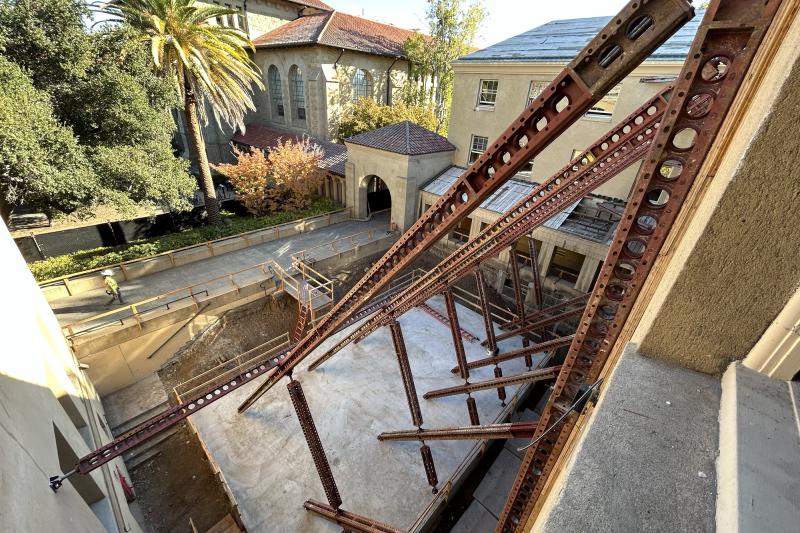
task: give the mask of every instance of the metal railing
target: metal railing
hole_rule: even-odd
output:
[[[283,334],[242,353],[211,368],[175,386],[173,390],[179,404],[183,398],[192,397],[198,393],[213,388],[214,384],[225,382],[234,377],[239,375],[245,370],[254,366],[261,360],[266,360],[291,344],[289,332]]]
[[[167,251],[148,256],[111,264],[49,279],[38,282],[39,287],[42,288],[63,283],[69,295],[75,294],[70,286],[70,281],[80,278],[96,275],[102,270],[111,269],[119,269],[125,281],[129,280],[127,269],[134,264],[153,260],[162,257],[168,257],[171,267],[176,266],[176,254],[197,249],[207,249],[211,255],[215,256],[214,247],[227,241],[242,240],[246,248],[251,245],[250,236],[268,231],[272,233],[270,240],[281,238],[281,228],[294,227],[299,224],[304,228],[300,231],[305,231],[305,226],[312,223],[316,220],[326,219],[326,224],[330,225],[352,219],[352,208],[345,208],[327,213],[246,232]],[[341,220],[332,221],[337,215],[341,215]],[[102,282],[98,281],[98,288]]]

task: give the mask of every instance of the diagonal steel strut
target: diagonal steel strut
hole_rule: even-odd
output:
[[[309,366],[309,370],[314,370],[349,343],[364,337],[431,297],[459,279],[466,273],[475,270],[480,262],[496,255],[503,247],[529,233],[578,199],[637,161],[643,156],[654,136],[672,90],[667,88],[638,109],[560,171],[552,176],[471,240],[383,306],[382,310],[349,334]]]
[[[680,27],[692,17],[693,10],[686,0],[653,0],[646,2],[631,0],[554,80],[551,84],[489,147],[429,209],[399,239],[389,250],[290,353],[271,376],[238,407],[242,413],[335,331],[354,312],[396,275],[453,228],[462,219],[470,213],[529,161],[545,148]]]
[[[507,386],[542,381],[555,378],[561,369],[560,365],[547,368],[533,370],[510,376],[500,377],[482,381],[430,391],[422,395],[426,399],[430,399],[453,395],[470,393],[484,390],[501,388]]]
[[[537,441],[527,451],[495,531],[501,533],[527,530],[534,509],[579,417],[569,409],[582,387],[595,383],[603,370],[667,236],[720,130],[766,32],[780,6],[781,1],[755,2],[748,0],[713,0],[707,10],[675,88],[676,95],[671,101],[660,131],[651,151],[640,168],[630,198],[575,337],[541,418],[540,425],[534,437]],[[541,438],[546,428],[548,432],[546,438]]]
[[[524,438],[531,438],[535,432],[538,422],[517,422],[515,423],[506,423],[460,427],[449,427],[429,429],[417,429],[400,431],[384,432],[378,435],[378,440],[385,441],[408,440],[490,440]]]

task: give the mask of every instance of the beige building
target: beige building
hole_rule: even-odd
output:
[[[68,347],[53,313],[4,225],[0,222],[0,250],[5,261],[1,282],[5,305],[0,307],[0,334],[4,340],[0,360],[0,428],[0,530],[10,532],[70,531],[81,532],[142,532],[141,528],[128,508],[123,487],[130,479],[121,457],[85,476],[73,475],[55,492],[49,487],[48,478],[74,469],[78,459],[112,440],[100,400],[92,384]]]
[[[323,142],[333,139],[338,118],[346,107],[359,98],[370,98],[382,104],[392,103],[407,77],[408,64],[404,57],[404,43],[414,32],[339,12],[320,1],[254,0],[227,0],[214,3],[239,9],[241,15],[217,22],[245,29],[257,49],[253,60],[261,70],[265,90],[255,95],[256,111],[245,117],[245,123],[264,126],[295,134],[307,134]],[[207,151],[211,163],[231,160],[230,142],[235,132],[212,123],[203,130]],[[188,149],[184,125],[178,119],[180,143]]]
[[[455,78],[448,140],[454,145],[453,166],[425,186],[421,192],[419,210],[425,210],[538,95],[591,38],[608,22],[608,16],[554,21],[461,58],[453,63]],[[544,180],[562,168],[576,155],[650,98],[668,86],[679,72],[697,28],[699,16],[685,26],[610,92],[573,126],[561,135],[521,172],[448,236],[450,247],[466,242],[531,190],[534,183]],[[547,287],[585,292],[591,288],[608,248],[608,243],[616,227],[617,213],[622,211],[638,167],[634,165],[598,188],[594,193],[532,233],[538,253],[539,269]],[[494,263],[499,273],[494,285],[499,289],[510,288],[509,252],[505,252]],[[526,238],[518,243],[519,259],[529,262],[529,247]],[[522,275],[530,279],[530,269],[523,268]]]

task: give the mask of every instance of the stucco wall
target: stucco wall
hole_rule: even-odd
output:
[[[640,351],[645,355],[669,360],[703,372],[721,373],[731,361],[744,358],[800,285],[800,234],[797,223],[800,218],[800,182],[796,155],[800,146],[796,121],[800,113],[800,65],[797,41],[800,36],[800,19],[795,21],[781,48],[770,53],[771,66],[754,96],[746,102],[747,111],[737,123],[738,129],[721,158],[722,162],[701,201],[692,213],[682,239],[670,250],[664,276],[657,286],[633,340],[640,343]]]
[[[530,81],[549,83],[562,69],[563,65],[539,63],[481,63],[471,64],[455,62],[454,68],[455,73],[452,108],[448,138],[457,148],[453,162],[462,166],[467,166],[472,134],[487,137],[490,143],[522,112],[526,105]],[[637,69],[622,82],[619,98],[611,119],[583,117],[559,137],[535,159],[530,177],[534,181],[541,181],[559,170],[569,162],[574,149],[584,149],[651,97],[667,86],[663,83],[639,83],[642,76],[675,76],[680,70],[680,64],[662,62],[646,64]],[[634,165],[597,189],[596,194],[622,199],[626,199],[639,165]],[[485,109],[476,106],[481,79],[498,80],[498,93],[495,108]]]
[[[115,500],[118,518],[133,532],[142,531],[129,512],[115,474],[109,475],[109,467],[125,472],[124,464],[118,459],[86,476],[75,475],[55,494],[48,485],[48,477],[62,473],[62,465],[70,470],[75,464],[60,465],[55,431],[63,435],[62,452],[67,446],[79,458],[99,444],[109,442],[110,436],[101,424],[102,408],[94,390],[77,367],[54,316],[4,225],[0,222],[0,253],[5,260],[0,285],[5,302],[0,308],[0,335],[3,339],[3,352],[0,358],[0,462],[0,530],[12,532],[68,531],[92,532],[118,531],[111,499]],[[91,500],[97,499],[93,511],[75,487],[80,487]],[[117,491],[109,499],[110,490]]]
[[[418,216],[419,190],[421,185],[434,177],[449,166],[452,152],[444,152],[414,156],[408,156],[347,143],[348,151],[348,159],[346,165],[346,205],[354,207],[355,216],[362,217],[367,215],[367,187],[370,176],[375,175],[382,179],[388,187],[391,195],[391,221],[397,224],[400,229],[404,230],[411,226]]]
[[[256,96],[258,111],[248,116],[248,122],[257,122],[264,125],[308,134],[322,140],[333,139],[338,118],[351,101],[353,77],[357,69],[364,69],[371,75],[373,86],[373,98],[380,103],[386,103],[387,87],[387,71],[391,65],[392,94],[396,94],[405,81],[408,66],[406,61],[348,50],[344,51],[325,46],[309,46],[268,49],[260,49],[256,52],[255,61],[262,70],[264,84],[267,89]],[[299,66],[304,76],[306,104],[306,121],[300,120],[295,115],[290,96],[289,71],[293,64]],[[277,66],[281,78],[282,100],[285,111],[285,117],[273,115],[270,103],[267,76],[270,65]]]

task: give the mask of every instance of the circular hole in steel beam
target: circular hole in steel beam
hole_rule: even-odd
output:
[[[701,70],[701,77],[708,82],[717,82],[723,79],[727,74],[730,68],[730,61],[727,57],[721,56],[715,56],[708,60],[703,66]]]
[[[638,258],[642,256],[646,249],[646,244],[642,240],[633,238],[627,241],[625,246],[625,250],[628,255],[634,258]]]
[[[682,129],[675,134],[672,140],[672,144],[676,149],[684,151],[692,148],[695,144],[698,135],[697,131],[692,128],[687,127]]]
[[[657,208],[661,208],[665,206],[668,202],[670,198],[669,190],[657,188],[649,191],[646,195],[646,200],[648,204],[652,207]]]
[[[656,218],[650,215],[640,215],[636,220],[636,226],[639,232],[643,234],[650,234],[656,229],[658,222]]]
[[[681,175],[684,167],[682,162],[674,159],[670,159],[661,164],[659,168],[659,176],[666,181],[673,181]]]
[[[691,97],[686,104],[686,112],[688,116],[695,119],[704,117],[708,114],[714,101],[714,95],[707,93],[700,93]]]

